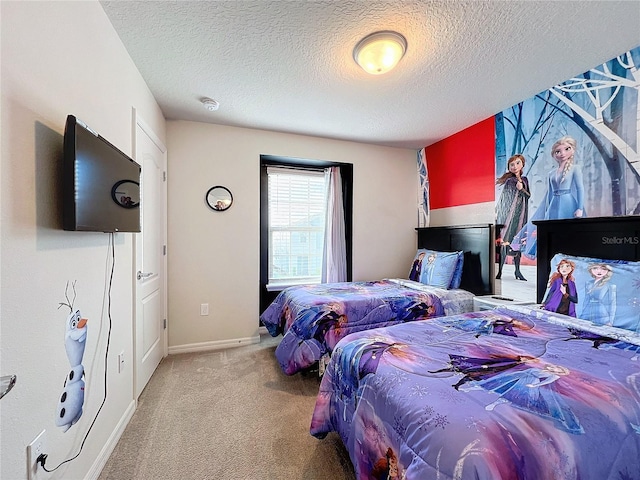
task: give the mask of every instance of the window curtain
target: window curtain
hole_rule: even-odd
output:
[[[323,253],[322,283],[327,283],[344,282],[347,278],[345,227],[342,186],[342,180],[339,167],[331,167],[324,170],[325,174],[327,189],[327,211],[325,225],[325,233]]]

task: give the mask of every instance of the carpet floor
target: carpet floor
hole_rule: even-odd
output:
[[[208,352],[171,355],[163,359],[140,397],[137,409],[100,475],[98,480],[231,479],[236,480],[261,479],[354,480],[355,476],[346,450],[337,434],[332,433],[322,440],[312,437],[308,431],[319,385],[318,376],[307,372],[286,377],[277,364],[274,352],[281,337],[264,336],[259,344]]]

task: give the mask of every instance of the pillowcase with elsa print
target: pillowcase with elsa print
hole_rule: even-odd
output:
[[[573,308],[574,316],[601,325],[609,325],[640,333],[640,262],[635,262],[620,260],[613,260],[585,257],[579,257],[558,253],[551,259],[551,273],[543,301],[544,308],[553,311],[558,311],[554,307],[555,303],[552,299],[554,290],[553,282],[558,282],[559,266],[562,262],[567,270],[571,270],[567,283],[574,282],[577,300]]]

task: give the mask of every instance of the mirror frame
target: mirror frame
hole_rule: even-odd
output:
[[[113,201],[119,206],[123,208],[129,209],[138,208],[140,205],[140,183],[133,180],[120,180],[114,184],[111,190],[111,196]],[[138,187],[138,202],[133,202],[129,204],[123,204],[117,197],[116,193],[118,189],[121,185],[128,184],[126,183],[130,183]]]
[[[233,196],[230,190],[226,187],[219,185],[217,185],[210,188],[207,192],[205,196],[205,200],[209,208],[216,212],[225,211],[229,209],[233,203]],[[216,195],[214,191],[218,190],[222,193]]]

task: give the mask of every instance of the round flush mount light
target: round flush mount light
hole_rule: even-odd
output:
[[[368,35],[358,42],[353,51],[353,59],[368,73],[376,75],[383,74],[393,69],[403,57],[407,48],[407,42],[404,36],[394,31],[378,31]]]
[[[203,105],[207,110],[212,111],[217,111],[219,108],[219,102],[215,100],[208,98],[202,98],[201,101]]]

